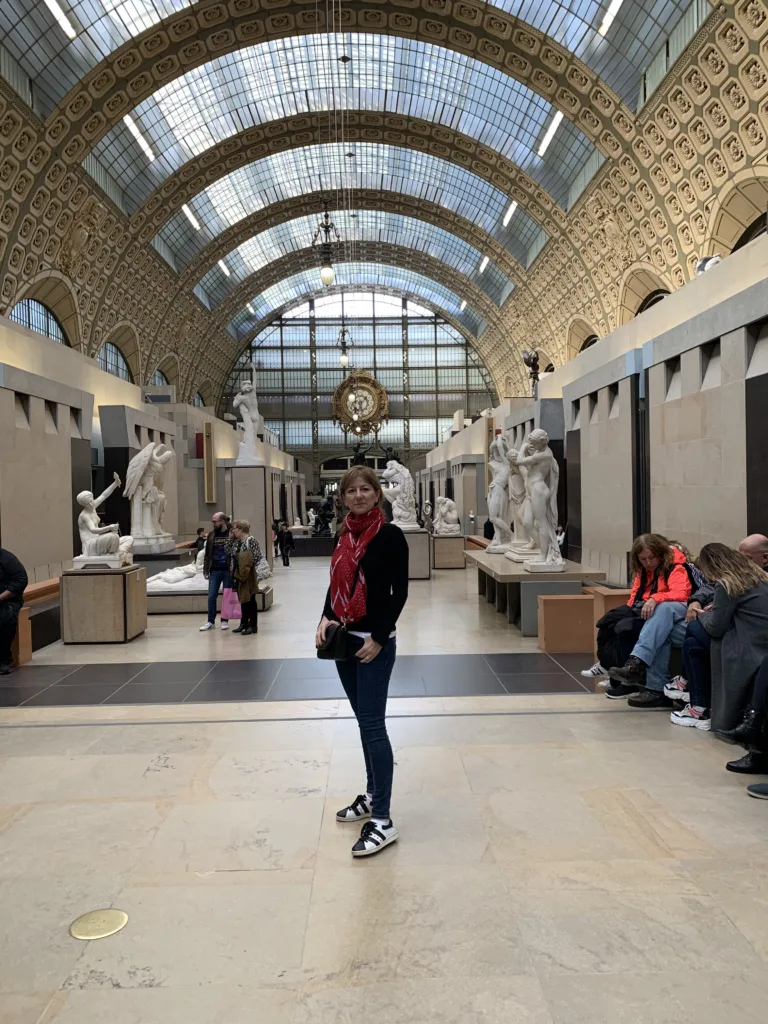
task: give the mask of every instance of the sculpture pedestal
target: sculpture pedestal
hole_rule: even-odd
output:
[[[465,540],[464,536],[448,535],[432,535],[431,544],[432,566],[436,569],[463,569],[465,565],[464,552]]]
[[[492,540],[486,550],[491,554],[502,554],[506,555],[509,551],[509,545],[503,543],[495,544]]]
[[[134,565],[113,569],[74,569],[61,574],[61,613],[62,639],[65,644],[106,643],[124,643],[145,632],[147,621],[146,571],[143,566]]]
[[[134,554],[138,555],[161,554],[175,550],[175,540],[172,534],[165,533],[160,535],[149,537],[140,537],[134,538],[133,549]]]
[[[73,570],[80,570],[90,568],[97,569],[102,568],[117,569],[125,565],[129,565],[133,564],[132,556],[127,556],[127,558],[118,554],[113,555],[98,556],[82,555],[78,556],[73,559]]]
[[[525,561],[524,568],[527,572],[538,573],[560,573],[565,571],[565,565],[564,561],[559,563],[549,563],[540,561],[536,561],[535,558]]]
[[[418,529],[414,530],[403,531],[407,541],[409,550],[409,580],[431,579],[430,556],[430,535],[426,530]]]
[[[405,533],[422,532],[423,528],[418,525],[418,522],[408,523],[402,523],[393,519],[393,525],[397,526]]]
[[[513,548],[508,549],[504,556],[509,560],[516,563],[523,563],[534,560],[540,555],[539,549],[524,550]]]

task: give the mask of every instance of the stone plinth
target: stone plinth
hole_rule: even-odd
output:
[[[78,569],[65,572],[61,577],[61,611],[62,639],[65,644],[110,643],[126,643],[145,631],[147,619],[146,571],[143,566],[133,565],[114,569]]]
[[[151,537],[140,537],[134,538],[133,547],[134,555],[163,554],[167,552],[175,550],[176,543],[173,535],[167,533]]]
[[[431,542],[432,567],[436,569],[463,569],[465,565],[464,550],[466,539],[462,536],[448,536],[432,535]]]
[[[431,578],[430,557],[430,535],[425,529],[403,531],[409,547],[409,580],[427,579]]]

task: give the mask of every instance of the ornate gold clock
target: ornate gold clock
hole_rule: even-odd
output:
[[[388,421],[388,398],[386,390],[370,372],[353,369],[336,389],[332,399],[332,418],[345,431],[359,437],[378,432],[382,423]]]

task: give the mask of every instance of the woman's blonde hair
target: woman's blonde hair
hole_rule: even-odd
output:
[[[664,574],[670,571],[674,564],[674,551],[667,538],[662,535],[650,533],[640,535],[634,540],[630,554],[630,568],[635,575],[645,571],[639,560],[640,553],[646,549],[661,560],[658,572]]]
[[[756,586],[768,582],[768,574],[740,552],[721,543],[713,542],[701,548],[698,561],[700,569],[710,583],[721,583],[730,597],[737,597]]]
[[[250,524],[248,520],[242,519],[236,519],[231,523],[231,528],[234,528],[241,532],[246,534],[250,534]]]

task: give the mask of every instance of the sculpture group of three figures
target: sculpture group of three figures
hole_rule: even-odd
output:
[[[132,458],[127,468],[123,496],[131,502],[131,534],[121,536],[118,524],[101,525],[98,509],[121,485],[120,477],[115,473],[112,482],[97,499],[90,490],[77,494],[77,502],[83,508],[78,517],[78,529],[83,553],[73,561],[75,568],[98,567],[115,568],[132,563],[134,553],[148,554],[172,550],[175,546],[174,537],[164,529],[164,518],[167,502],[163,489],[166,470],[174,452],[163,444],[152,441]]]
[[[560,468],[550,448],[547,431],[536,429],[531,431],[519,450],[511,446],[504,434],[498,434],[491,443],[489,450],[489,466],[491,477],[488,495],[488,513],[494,528],[494,537],[487,549],[488,553],[502,553],[512,561],[524,563],[527,570],[534,572],[564,572],[565,564],[557,539],[558,516],[557,501]]]

